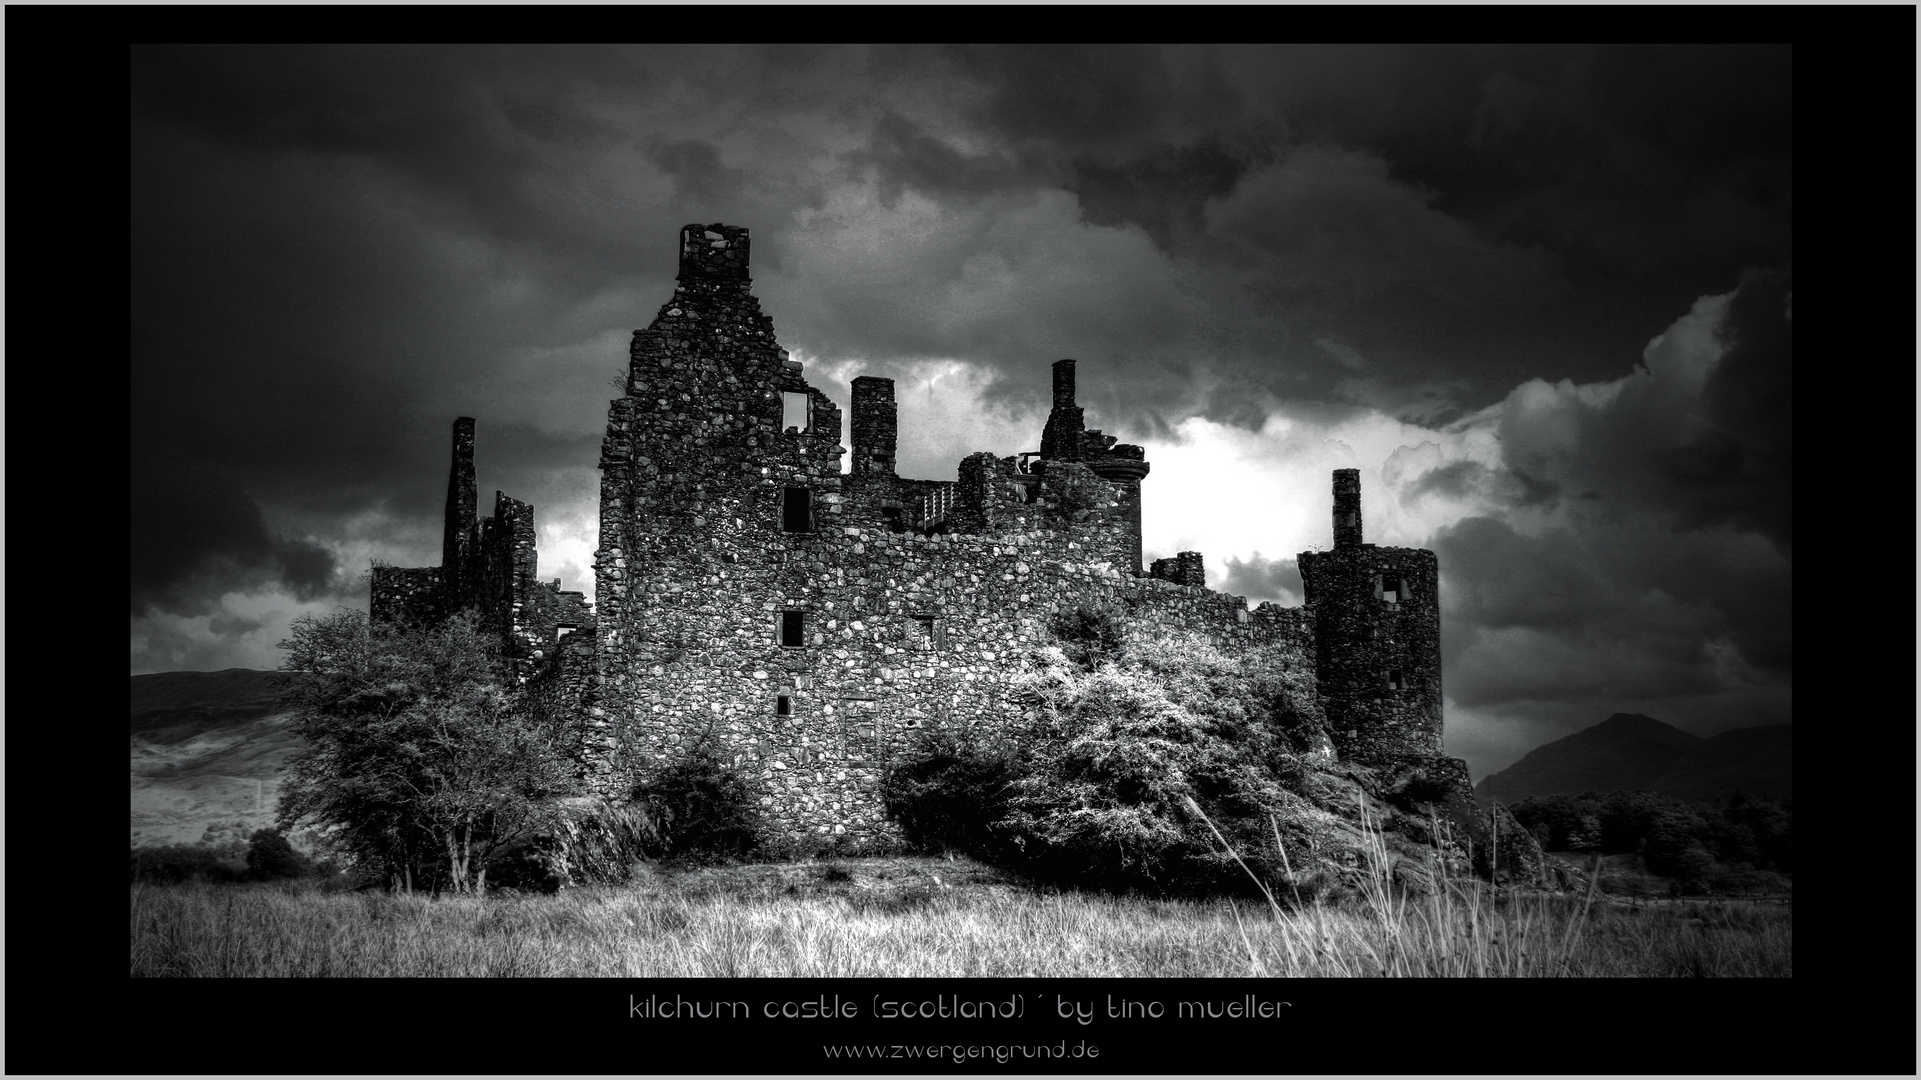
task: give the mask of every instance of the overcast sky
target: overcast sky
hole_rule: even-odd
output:
[[[896,379],[904,475],[951,479],[962,455],[1037,449],[1052,360],[1075,357],[1089,425],[1148,447],[1144,523],[1149,558],[1198,548],[1215,589],[1299,604],[1298,551],[1330,544],[1330,470],[1361,469],[1367,541],[1436,549],[1442,572],[1447,744],[1479,776],[1616,711],[1639,711],[1698,733],[1791,720],[1791,79],[1784,48],[1098,47],[1079,48],[135,48],[132,75],[132,672],[273,666],[292,617],[365,604],[368,560],[437,565],[451,419],[475,416],[482,510],[497,489],[537,505],[541,576],[592,592],[600,441],[629,338],[671,293],[680,225],[719,222],[751,228],[754,290],[808,379],[844,405],[856,374]]]

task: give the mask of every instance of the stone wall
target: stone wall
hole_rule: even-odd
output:
[[[898,419],[892,380],[862,375],[852,380],[851,391],[853,456],[850,463],[852,473],[858,477],[873,474],[894,475],[896,468]]]
[[[1366,759],[1407,754],[1439,755],[1442,751],[1442,675],[1439,642],[1438,565],[1433,551],[1358,545],[1298,555],[1307,604],[1315,613],[1318,633],[1317,666],[1330,732],[1340,756]],[[1390,601],[1383,585],[1400,585]]]
[[[400,625],[430,626],[438,623],[442,617],[442,581],[440,568],[403,568],[376,565],[372,570],[370,605],[370,617],[373,622]]]
[[[617,747],[621,765],[591,763],[588,770],[611,795],[631,784],[633,770],[705,747],[737,765],[755,786],[775,835],[883,844],[895,835],[876,798],[880,773],[920,727],[938,723],[1005,724],[1018,714],[1011,683],[1033,651],[1052,643],[1052,616],[1077,607],[1120,607],[1134,632],[1151,635],[1198,633],[1229,648],[1248,648],[1302,680],[1312,702],[1315,634],[1309,613],[1265,605],[1251,613],[1240,598],[1138,575],[1140,482],[1149,470],[1140,449],[1085,430],[1073,394],[1073,361],[1055,364],[1055,401],[1040,460],[1023,472],[1016,457],[977,452],[960,462],[952,481],[895,476],[892,383],[864,378],[854,384],[854,469],[842,475],[841,414],[778,345],[745,275],[719,277],[685,258],[711,249],[684,242],[680,283],[651,326],[634,334],[626,396],[611,403],[603,454],[596,709],[587,743]],[[812,416],[806,428],[781,429],[783,392],[808,394]],[[718,237],[744,250],[744,238],[722,226],[688,226],[682,236]]]
[[[1314,700],[1314,631],[1306,611],[1264,605],[1251,613],[1240,598],[1089,566],[1062,535],[1039,530],[995,535],[891,533],[870,522],[807,538],[734,536],[706,581],[656,580],[635,586],[645,600],[631,607],[629,646],[609,668],[609,687],[626,710],[622,740],[663,762],[705,744],[747,772],[777,835],[883,842],[895,836],[874,794],[882,768],[906,748],[916,729],[935,723],[966,723],[993,729],[1020,715],[1011,686],[1032,652],[1054,642],[1050,624],[1055,613],[1086,606],[1122,609],[1130,633],[1152,636],[1197,633],[1226,648],[1249,648],[1297,677],[1307,701]],[[800,613],[801,645],[782,644],[782,616]]]
[[[1178,552],[1175,557],[1155,560],[1150,570],[1150,576],[1183,585],[1204,586],[1205,582],[1203,559],[1200,552]]]
[[[441,564],[443,585],[453,606],[458,607],[468,598],[472,585],[468,578],[475,555],[476,521],[478,513],[474,457],[476,420],[471,417],[457,417],[453,424],[451,462],[444,512],[443,551]]]

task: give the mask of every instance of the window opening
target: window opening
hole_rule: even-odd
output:
[[[1393,690],[1401,690],[1405,689],[1405,683],[1402,669],[1390,669],[1387,676],[1389,688]]]
[[[1382,581],[1382,599],[1389,603],[1396,603],[1405,598],[1405,593],[1400,576],[1396,575],[1384,575]]]
[[[783,490],[782,505],[782,530],[789,532],[807,532],[812,530],[811,492],[808,488],[790,487]]]
[[[792,713],[792,700],[790,696],[785,694],[777,695],[776,712],[777,716],[790,716]]]
[[[939,649],[941,633],[937,617],[932,615],[914,615],[917,645],[930,649]]]
[[[804,611],[788,610],[782,613],[780,644],[790,648],[804,646]]]
[[[905,527],[902,521],[902,509],[897,506],[883,506],[881,510],[881,522],[891,533],[900,533],[904,531]]]
[[[783,408],[781,426],[783,432],[805,433],[811,430],[811,405],[808,394],[802,392],[782,391]]]
[[[562,639],[577,629],[577,627],[572,625],[562,624],[557,627],[557,633],[556,640]]]

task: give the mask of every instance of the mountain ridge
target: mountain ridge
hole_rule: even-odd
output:
[[[1512,802],[1529,796],[1622,790],[1645,790],[1681,801],[1721,800],[1738,791],[1749,796],[1775,798],[1791,796],[1791,724],[1734,729],[1704,739],[1642,714],[1616,713],[1597,724],[1534,749],[1510,766],[1483,778],[1475,787],[1477,799]]]

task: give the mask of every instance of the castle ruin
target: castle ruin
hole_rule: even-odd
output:
[[[504,636],[530,685],[575,725],[583,774],[597,792],[624,795],[638,767],[708,749],[741,770],[758,794],[770,831],[787,839],[887,845],[897,836],[876,795],[881,772],[926,725],[964,723],[993,728],[1019,718],[1012,684],[1030,650],[1052,643],[1055,616],[1085,608],[1121,611],[1132,634],[1198,634],[1301,686],[1321,752],[1370,763],[1418,759],[1466,781],[1465,767],[1443,754],[1437,562],[1431,551],[1364,544],[1358,470],[1333,473],[1333,548],[1299,555],[1307,602],[1292,609],[1210,591],[1195,551],[1142,566],[1142,489],[1151,469],[1141,448],[1085,428],[1072,359],[1053,364],[1052,406],[1036,452],[969,454],[949,480],[903,478],[896,470],[897,411],[891,379],[853,379],[849,441],[838,406],[803,378],[750,289],[748,230],[695,224],[681,229],[678,284],[651,324],[633,335],[624,395],[611,402],[604,441],[595,612],[578,595],[535,579],[531,507],[498,494],[494,519],[473,524],[472,419],[457,421],[442,568],[376,571],[372,613],[378,620],[429,619],[472,608]]]

